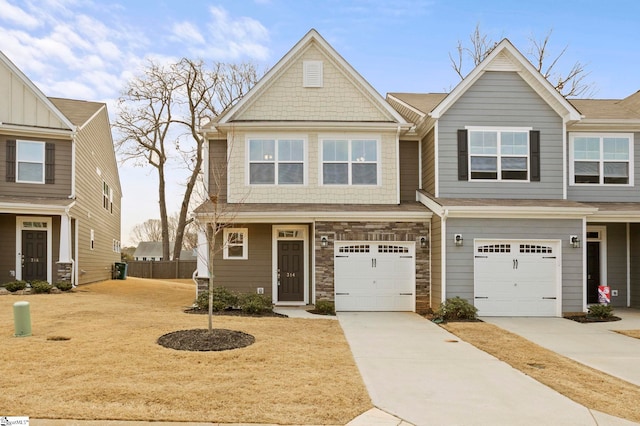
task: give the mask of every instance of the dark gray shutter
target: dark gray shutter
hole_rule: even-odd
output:
[[[458,130],[457,136],[458,144],[458,180],[468,180],[468,164],[469,160],[468,151],[468,133],[466,129]]]
[[[6,182],[16,182],[16,140],[6,140]]]
[[[540,131],[532,130],[529,135],[530,139],[529,141],[530,145],[530,181],[540,182]]]
[[[45,156],[45,184],[55,184],[55,143],[46,143]]]

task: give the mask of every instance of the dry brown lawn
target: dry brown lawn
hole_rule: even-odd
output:
[[[614,330],[617,332],[626,336],[635,338],[640,339],[640,330]]]
[[[80,287],[70,294],[0,296],[0,345],[2,349],[0,414],[37,418],[86,419],[303,424],[343,424],[373,407],[338,322],[324,319],[260,318],[214,316],[214,327],[241,331],[255,336],[256,342],[245,348],[221,352],[198,352],[178,351],[162,347],[155,342],[163,334],[178,330],[207,327],[207,316],[182,313],[195,299],[194,284],[129,278],[124,281],[109,281]],[[30,301],[33,336],[14,338],[12,306],[18,300]]]
[[[492,355],[582,405],[608,414],[640,423],[640,411],[637,406],[640,399],[640,387],[581,364],[548,350],[525,339],[491,324],[480,322],[455,322],[441,325],[446,329],[465,341]]]

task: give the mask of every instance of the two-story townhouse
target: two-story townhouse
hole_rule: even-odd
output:
[[[416,200],[415,191],[419,184],[419,147],[417,141],[400,142],[400,136],[412,127],[315,31],[311,30],[271,69],[241,101],[220,116],[205,132],[208,143],[206,183],[211,200],[196,208],[196,216],[203,229],[199,236],[198,276],[202,290],[211,277],[217,285],[245,292],[265,292],[276,304],[306,305],[321,300],[335,300],[337,310],[424,310],[430,306],[429,279],[429,239],[431,212]],[[209,241],[212,226],[221,221],[227,223],[214,241]]]
[[[101,103],[46,97],[4,54],[0,53],[0,177],[0,284],[16,280],[44,280],[49,282],[70,281],[75,285],[111,278],[113,263],[120,260],[120,211],[121,189],[106,105]]]
[[[473,302],[481,315],[559,316],[564,312],[585,312],[588,303],[598,303],[598,285],[611,285],[613,306],[638,306],[640,283],[634,260],[637,256],[638,193],[636,183],[634,142],[640,129],[638,93],[622,101],[583,100],[570,101],[561,96],[508,40],[504,40],[449,94],[390,93],[386,98],[407,120],[416,123],[416,128],[403,137],[420,141],[423,176],[417,198],[434,213],[431,224],[432,276],[432,301],[434,306],[451,297],[459,296]]]

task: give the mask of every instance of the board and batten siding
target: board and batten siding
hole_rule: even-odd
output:
[[[547,220],[525,219],[486,219],[448,218],[446,232],[446,298],[458,296],[474,303],[474,239],[514,240],[561,240],[562,260],[562,312],[581,312],[583,308],[583,250],[570,247],[568,239],[569,235],[582,235],[582,219],[551,219]],[[464,245],[460,247],[453,245],[454,234],[462,234],[464,239]]]
[[[633,155],[634,169],[634,177],[633,186],[608,184],[609,185],[568,185],[567,195],[568,199],[577,201],[588,202],[640,202],[640,132],[634,133],[634,151]],[[605,133],[609,134],[614,132],[593,132],[594,135]],[[568,149],[572,149],[569,143],[569,136],[567,136],[568,145]],[[569,153],[567,155],[567,161],[571,161]],[[568,176],[571,182],[574,176]],[[568,163],[567,168],[569,174],[570,168]]]
[[[216,242],[213,255],[212,270],[214,286],[221,286],[238,293],[256,293],[258,287],[264,288],[264,294],[269,297],[272,293],[272,224],[234,224],[232,228],[247,228],[248,246],[248,258],[244,260],[237,259],[231,260],[223,258],[222,243],[223,232],[219,232],[216,236]]]
[[[70,140],[54,140],[45,138],[33,137],[20,137],[0,135],[0,194],[7,196],[33,197],[48,198],[66,198],[71,194],[72,156],[72,144]],[[24,183],[10,182],[6,182],[7,158],[7,151],[6,146],[7,140],[24,140],[50,143],[54,143],[55,147],[54,167],[55,173],[55,180],[53,184]]]
[[[442,242],[441,238],[442,234],[442,219],[438,216],[434,214],[431,220],[431,232],[430,236],[431,258],[431,306],[433,310],[440,306],[442,298]]]
[[[400,141],[399,149],[400,165],[400,201],[416,201],[416,190],[419,189],[419,169],[420,165],[419,152],[419,147],[418,142],[410,141]]]
[[[213,139],[209,141],[209,169],[208,173],[209,185],[208,191],[210,196],[218,195],[218,202],[226,202],[227,198],[227,144],[226,140],[213,140]]]
[[[422,171],[423,189],[430,193],[435,195],[435,159],[436,155],[435,150],[435,132],[433,127],[421,141],[422,147]]]
[[[76,139],[76,190],[77,200],[71,211],[78,228],[78,284],[84,284],[102,280],[110,279],[113,263],[121,261],[121,255],[113,250],[113,240],[121,241],[121,191],[117,166],[111,138],[111,133],[107,113],[105,108],[79,130]],[[103,179],[113,191],[113,213],[103,207]],[[94,248],[91,250],[91,230],[94,230]],[[135,193],[129,195],[135,198]]]
[[[615,307],[627,307],[627,235],[625,223],[610,223],[606,224],[607,270],[607,283],[610,288],[618,290],[618,297],[611,296],[611,305]]]
[[[630,251],[631,255],[630,264],[630,274],[631,278],[630,287],[630,306],[636,308],[640,308],[640,223],[632,223],[630,226]]]
[[[439,174],[439,197],[447,197],[537,199],[561,199],[563,195],[563,126],[561,117],[515,72],[503,72],[489,71],[479,78],[455,103],[439,120],[438,156]],[[494,181],[458,181],[457,131],[466,126],[507,127],[522,127],[540,131],[540,182]]]

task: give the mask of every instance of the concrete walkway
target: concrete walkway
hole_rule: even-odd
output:
[[[436,325],[415,314],[407,313],[340,313],[338,317],[374,405],[385,414],[393,416],[388,423],[376,423],[380,425],[397,425],[399,420],[416,425],[526,425],[549,424],[576,425],[630,425],[634,423],[589,410],[489,355],[464,342]]]
[[[611,330],[640,330],[640,310],[628,309],[619,309],[613,313],[622,319],[621,321],[584,324],[561,318],[526,318],[504,317],[486,317],[482,319],[521,336],[541,346],[586,365],[640,386],[640,340],[619,334]]]

